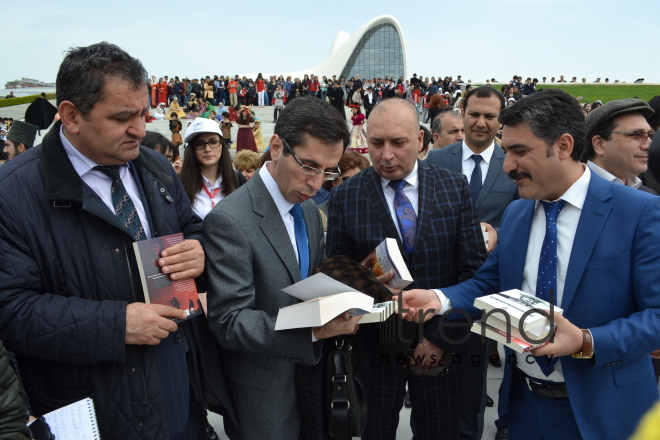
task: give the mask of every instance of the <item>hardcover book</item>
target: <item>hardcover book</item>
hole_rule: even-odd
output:
[[[158,263],[162,251],[184,241],[183,233],[179,233],[132,243],[136,256],[145,299],[145,303],[161,304],[184,310],[187,316],[185,320],[203,313],[199,297],[194,279],[171,280],[168,274],[163,273]],[[180,319],[174,319],[175,322],[180,322]]]
[[[377,278],[390,270],[394,270],[394,276],[387,285],[393,289],[402,289],[409,285],[413,280],[401,253],[396,240],[391,238],[387,238],[377,246],[360,264],[370,269]]]

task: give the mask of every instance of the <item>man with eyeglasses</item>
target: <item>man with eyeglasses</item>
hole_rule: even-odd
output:
[[[586,116],[587,136],[587,149],[585,153],[585,158],[590,169],[605,179],[631,187],[655,194],[653,190],[643,185],[638,176],[646,171],[648,167],[648,151],[651,143],[651,139],[654,133],[646,119],[654,113],[651,107],[643,100],[636,98],[631,98],[611,101],[593,110]]]
[[[301,412],[298,402],[295,378],[296,364],[314,365],[320,360],[323,339],[356,332],[359,318],[342,314],[322,327],[274,331],[278,309],[297,303],[297,299],[280,290],[307,277],[324,256],[323,232],[317,207],[310,199],[326,180],[336,179],[339,175],[338,163],[349,141],[349,133],[345,122],[330,104],[310,96],[295,98],[280,114],[270,144],[271,159],[243,186],[217,204],[204,220],[205,250],[207,254],[206,267],[208,278],[208,313],[211,330],[226,351],[223,356],[230,391],[241,433],[225,417],[225,430],[231,439],[252,439],[297,440],[301,429]]]

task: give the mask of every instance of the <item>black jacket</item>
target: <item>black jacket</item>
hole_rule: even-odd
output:
[[[153,346],[125,345],[126,304],[144,300],[131,240],[123,225],[92,190],[81,180],[67,156],[59,136],[59,121],[45,137],[42,144],[24,153],[0,169],[0,323],[0,337],[16,355],[24,385],[36,415],[40,415],[86,397],[93,397],[103,439],[148,439],[169,437],[164,397]],[[201,240],[201,220],[191,210],[189,199],[165,156],[141,146],[139,157],[130,164],[141,192],[153,237],[182,232],[186,238]],[[219,360],[217,351],[202,344],[214,345],[204,317],[197,317],[180,325],[178,331],[190,344],[189,361],[197,360],[189,370],[191,385],[197,396],[203,393],[214,403],[223,403],[231,410],[219,365],[215,366],[212,377],[200,376],[201,363]],[[212,358],[198,356],[205,349]]]
[[[28,415],[27,409],[23,401],[19,395],[19,381],[12,367],[10,366],[8,353],[0,340],[0,438],[8,440],[28,440],[32,438],[29,428],[27,427]]]

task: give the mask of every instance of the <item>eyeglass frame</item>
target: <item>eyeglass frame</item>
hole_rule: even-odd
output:
[[[305,174],[311,176],[315,176],[322,173],[323,181],[333,181],[340,177],[341,172],[338,165],[337,168],[337,173],[326,172],[302,163],[302,162],[298,157],[293,150],[286,141],[285,139],[280,137],[281,142],[284,146],[293,157],[300,166],[300,170]],[[308,170],[314,174],[304,171]]]
[[[201,151],[205,150],[208,145],[211,149],[215,149],[221,147],[223,144],[223,139],[221,138],[217,138],[219,139],[211,139],[207,141],[201,141],[203,140],[196,141],[191,144],[194,150]],[[218,146],[214,147],[211,145],[211,141],[215,141],[217,140],[219,142]],[[202,142],[204,143],[202,147],[200,149],[198,145],[194,145],[198,142]]]
[[[615,133],[620,134],[634,134],[634,136],[627,136],[638,142],[644,142],[648,139],[652,139],[656,133],[654,131],[636,130],[631,130],[627,131],[611,131],[606,134],[611,134]],[[638,139],[640,135],[644,136],[644,139]]]

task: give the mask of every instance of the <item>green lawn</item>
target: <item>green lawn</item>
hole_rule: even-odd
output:
[[[616,84],[606,84],[562,85],[547,83],[537,83],[537,90],[542,89],[554,88],[563,90],[575,97],[582,96],[584,99],[580,102],[593,102],[596,100],[600,100],[604,103],[612,100],[637,97],[647,101],[653,97],[660,94],[660,85],[628,84],[622,85]],[[495,87],[499,90],[502,86],[496,83]]]

